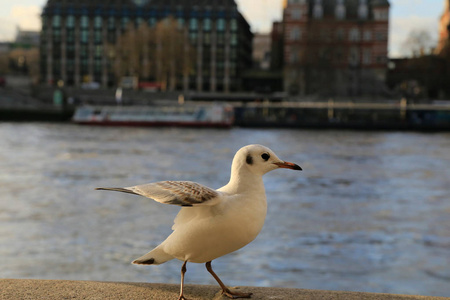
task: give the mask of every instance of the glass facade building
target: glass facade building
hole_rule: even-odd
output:
[[[93,0],[70,1],[66,0],[48,0],[42,12],[42,30],[40,47],[41,59],[41,77],[43,82],[51,85],[61,80],[68,86],[79,86],[84,82],[97,82],[104,87],[115,87],[121,79],[116,77],[114,70],[115,62],[108,53],[108,45],[114,44],[130,25],[137,27],[145,22],[151,27],[156,25],[159,21],[171,17],[175,19],[186,35],[186,41],[194,53],[195,61],[191,72],[180,76],[174,89],[183,90],[208,91],[236,91],[241,89],[242,82],[241,75],[244,70],[251,67],[252,43],[253,35],[247,22],[240,13],[234,0],[115,0],[111,1]]]

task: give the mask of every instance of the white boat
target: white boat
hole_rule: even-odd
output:
[[[77,108],[73,117],[72,121],[78,124],[91,125],[118,126],[172,126],[195,127],[213,127],[228,128],[233,125],[234,119],[233,106],[225,104],[197,104],[172,105],[140,106],[81,106]]]

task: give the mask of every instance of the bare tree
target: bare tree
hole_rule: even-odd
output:
[[[422,29],[412,29],[409,33],[402,45],[403,47],[403,52],[407,55],[414,56],[412,57],[423,55],[435,46],[435,42],[432,37],[430,33],[426,30]]]
[[[28,69],[28,75],[31,77],[33,84],[37,84],[39,82],[40,70],[39,61],[40,63],[39,50],[37,47],[33,47],[35,48],[28,49],[26,52],[26,58]]]
[[[33,82],[33,83],[37,83],[39,79],[39,49],[35,47],[27,49],[23,48],[17,48],[7,52],[0,54],[0,74],[15,73],[19,72],[19,73],[30,76]]]
[[[124,34],[120,36],[113,48],[115,63],[115,72],[118,79],[124,76],[138,76],[147,80],[154,80],[161,83],[162,89],[175,90],[178,83],[177,80],[181,77],[188,76],[193,66],[193,55],[188,43],[186,28],[180,26],[174,18],[170,17],[158,22],[154,27],[149,27],[146,23],[142,23],[139,27],[129,26]]]

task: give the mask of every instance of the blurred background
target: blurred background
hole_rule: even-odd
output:
[[[162,180],[192,180],[217,189],[228,182],[233,153],[246,144],[260,143],[274,150],[280,158],[300,164],[304,172],[275,171],[264,176],[269,207],[266,223],[259,237],[247,247],[214,262],[216,271],[227,284],[450,296],[450,273],[450,170],[449,39],[450,17],[449,1],[325,0],[186,0],[96,1],[32,0],[0,3],[0,187],[0,278],[23,278],[179,283],[180,262],[172,261],[157,267],[138,267],[129,263],[159,244],[168,235],[178,208],[125,194],[94,191],[98,186],[127,186]],[[216,284],[201,265],[190,264],[187,283]]]

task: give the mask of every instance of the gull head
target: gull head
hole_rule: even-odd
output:
[[[261,176],[270,171],[281,168],[285,168],[295,170],[302,170],[301,167],[294,163],[288,162],[282,160],[270,149],[266,147],[261,145],[254,144],[242,147],[236,154],[233,160],[233,169],[236,168],[240,169],[245,168],[249,170],[250,172]]]

